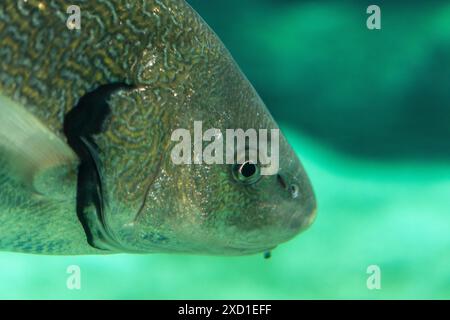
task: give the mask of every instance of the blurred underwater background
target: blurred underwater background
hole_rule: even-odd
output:
[[[262,255],[243,257],[214,257],[171,255],[135,255],[54,257],[0,252],[0,298],[123,299],[347,299],[450,299],[450,3],[446,1],[380,1],[382,30],[369,30],[366,26],[368,1],[233,0],[219,1],[190,0],[189,2],[218,34],[261,96],[299,155],[314,185],[319,207],[317,220],[311,229],[273,251],[271,259],[265,260]],[[77,264],[81,270],[81,290],[67,290],[67,268]],[[367,267],[378,265],[381,271],[381,290],[367,289]]]

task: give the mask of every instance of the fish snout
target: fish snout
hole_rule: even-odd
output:
[[[284,220],[285,228],[291,231],[294,235],[306,229],[315,221],[317,210],[316,199],[311,185],[307,179],[297,179],[293,178],[289,179],[286,175],[279,173],[277,176],[277,180],[280,186],[283,190],[287,199],[287,205],[288,209],[286,211],[287,216]]]

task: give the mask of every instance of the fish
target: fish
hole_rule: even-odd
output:
[[[124,253],[162,253],[237,256],[268,252],[307,229],[315,220],[317,203],[312,185],[297,155],[283,134],[279,136],[279,165],[275,174],[261,175],[261,163],[249,161],[235,164],[175,164],[171,156],[175,143],[171,134],[180,127],[194,133],[194,123],[201,121],[204,128],[215,128],[224,131],[234,128],[280,130],[277,124],[260,97],[216,34],[185,0],[122,0],[76,1],[77,6],[69,8],[65,0],[2,0],[0,4],[0,250],[45,255],[86,255]]]

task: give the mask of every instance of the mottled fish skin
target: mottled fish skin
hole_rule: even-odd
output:
[[[0,92],[22,105],[61,139],[65,139],[63,132],[64,117],[83,95],[104,84],[120,82],[133,85],[136,89],[117,92],[110,100],[111,114],[104,126],[104,132],[95,138],[100,151],[107,202],[107,220],[122,248],[116,252],[177,252],[201,254],[238,255],[262,252],[288,240],[309,226],[314,219],[316,203],[310,182],[297,157],[283,136],[280,141],[280,173],[289,185],[295,182],[299,187],[299,196],[293,200],[290,192],[280,185],[276,175],[263,177],[256,185],[244,186],[233,180],[229,165],[174,165],[169,155],[174,145],[170,138],[176,128],[192,129],[194,121],[203,121],[204,128],[217,128],[225,132],[225,128],[278,128],[259,97],[218,38],[191,7],[183,0],[126,0],[72,1],[82,9],[81,30],[70,30],[66,27],[68,3],[60,0],[2,0],[0,4]],[[56,254],[87,254],[106,253],[90,246],[75,213],[75,188],[69,188],[64,198],[49,198],[32,192],[10,177],[0,164],[0,249],[33,253]]]

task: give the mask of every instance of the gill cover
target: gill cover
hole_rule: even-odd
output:
[[[118,90],[131,88],[131,86],[121,83],[113,83],[100,86],[93,91],[86,94],[80,98],[78,104],[65,116],[64,123],[64,132],[70,146],[80,159],[78,170],[76,201],[76,210],[78,218],[84,229],[89,244],[97,249],[114,251],[124,249],[114,235],[106,220],[106,212],[107,202],[105,188],[102,176],[102,165],[98,153],[101,152],[95,141],[93,136],[101,133],[106,119],[110,112],[108,100],[113,93]]]

